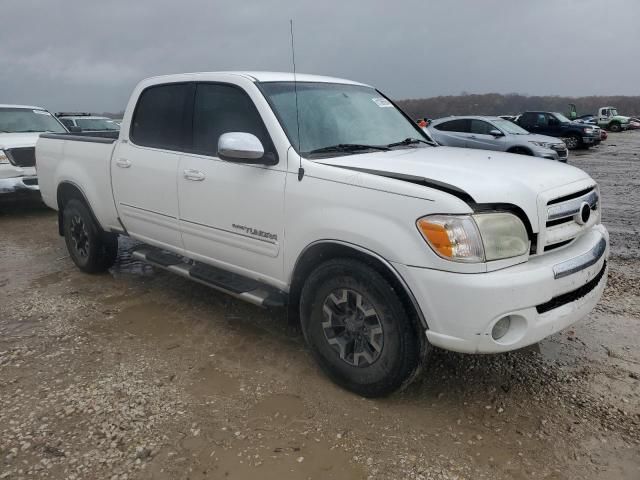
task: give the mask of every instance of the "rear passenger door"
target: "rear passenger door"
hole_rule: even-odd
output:
[[[185,122],[193,85],[187,82],[151,86],[142,91],[134,111],[128,136],[123,136],[112,157],[111,172],[114,197],[121,222],[131,236],[150,244],[181,253],[183,248],[178,221],[178,203],[176,179],[181,153],[185,143]]]
[[[255,165],[224,161],[218,157],[217,149],[219,137],[226,132],[244,132],[253,134],[263,143],[265,153],[278,154],[251,96],[241,87],[226,83],[197,83],[193,106],[191,152],[184,154],[180,162],[177,184],[180,209],[180,224],[187,256],[255,278],[282,279],[282,243],[284,236],[284,197],[286,173],[285,159],[281,158],[279,164],[273,166]]]
[[[433,127],[434,134],[436,141],[442,145],[454,147],[466,147],[466,137],[470,130],[470,122],[466,119],[454,119],[438,124]]]
[[[504,135],[496,137],[490,133],[493,130],[499,130],[487,121],[476,119],[470,119],[470,132],[467,138],[467,142],[466,146],[470,148],[492,150],[505,150],[506,141]]]

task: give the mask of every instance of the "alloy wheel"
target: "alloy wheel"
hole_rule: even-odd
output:
[[[323,304],[323,318],[322,327],[326,340],[344,362],[354,367],[365,367],[374,363],[379,357],[383,348],[384,337],[382,325],[378,313],[371,303],[360,293],[351,289],[343,288],[332,291],[326,298]]]

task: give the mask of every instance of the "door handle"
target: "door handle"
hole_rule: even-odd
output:
[[[472,135],[468,138],[474,139],[478,138],[474,135]]]
[[[185,169],[183,172],[184,178],[188,180],[195,181],[201,181],[205,180],[205,174],[202,172],[197,170],[191,169]]]
[[[116,165],[119,167],[123,168],[127,168],[131,167],[131,161],[127,159],[121,158],[120,158],[116,160]]]

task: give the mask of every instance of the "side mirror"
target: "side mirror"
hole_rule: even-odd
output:
[[[242,163],[273,165],[278,162],[273,154],[265,154],[263,145],[255,135],[243,132],[227,132],[220,136],[218,143],[218,157],[226,161]]]
[[[491,135],[495,137],[500,137],[504,135],[500,130],[496,129],[492,129],[489,133]]]
[[[67,126],[68,130],[72,133],[78,133],[82,132],[82,128],[77,126]]]
[[[548,122],[549,126],[556,126],[560,124],[560,123],[557,119],[553,118],[550,118]]]

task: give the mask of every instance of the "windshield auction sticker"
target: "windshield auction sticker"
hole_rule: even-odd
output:
[[[385,98],[381,97],[374,97],[376,98],[372,98],[372,101],[377,104],[380,108],[385,108],[394,106]]]

